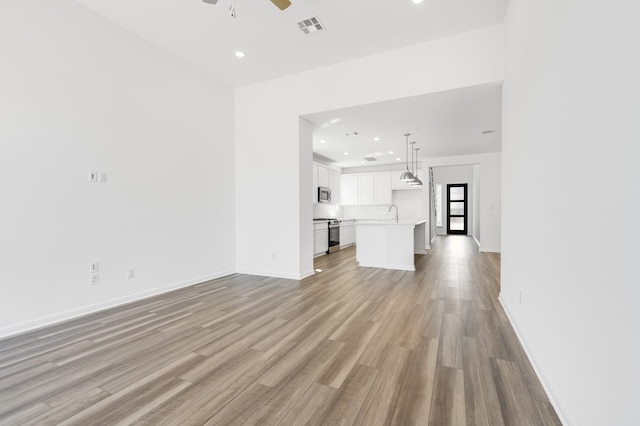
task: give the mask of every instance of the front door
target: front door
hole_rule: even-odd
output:
[[[467,184],[447,184],[447,234],[467,234]]]

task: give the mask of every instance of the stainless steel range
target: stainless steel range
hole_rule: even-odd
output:
[[[329,248],[327,253],[332,253],[340,250],[340,220],[330,220],[328,223],[329,230],[328,235],[329,233]]]

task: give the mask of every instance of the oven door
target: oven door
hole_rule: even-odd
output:
[[[339,224],[329,224],[329,246],[328,253],[332,253],[336,251],[340,250],[340,228]]]

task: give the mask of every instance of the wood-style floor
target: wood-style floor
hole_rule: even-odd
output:
[[[560,424],[497,299],[499,288],[500,255],[480,253],[469,237],[439,237],[429,254],[416,257],[416,273],[356,267],[354,248],[316,259],[315,267],[323,271],[302,281],[234,275],[0,341],[0,425],[130,425],[237,425],[357,424],[362,425],[541,425]]]

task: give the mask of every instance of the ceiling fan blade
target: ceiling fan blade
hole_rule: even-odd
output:
[[[284,10],[290,6],[291,5],[291,1],[289,0],[271,0],[280,10]]]

